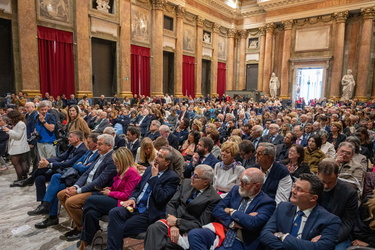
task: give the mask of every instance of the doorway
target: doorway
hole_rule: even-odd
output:
[[[207,94],[211,94],[211,76],[210,78],[211,72],[211,61],[207,60],[202,60],[202,75],[201,88],[202,94],[203,96],[207,96]]]
[[[100,95],[104,95],[108,97],[112,96],[115,93],[117,93],[116,60],[116,42],[101,39],[97,38],[92,38],[92,79],[93,93],[94,97],[99,97]]]
[[[258,64],[247,64],[246,67],[246,90],[257,90],[258,88],[257,84],[258,82]]]
[[[0,71],[0,93],[4,94],[7,93],[13,93],[15,92],[13,58],[12,38],[12,34],[11,21],[4,19],[0,19],[0,38],[1,36],[0,43],[0,66],[1,64]]]
[[[163,93],[168,93],[169,95],[173,95],[174,93],[174,53],[165,51],[163,53]]]
[[[323,77],[324,79],[323,72],[323,67],[319,67],[315,68],[298,68],[296,73],[296,87],[294,93],[294,99],[304,98],[307,104],[309,100],[314,99],[319,99],[322,97],[322,93]]]

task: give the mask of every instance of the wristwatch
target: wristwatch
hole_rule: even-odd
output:
[[[46,124],[46,121],[43,121],[42,123],[43,125]]]
[[[181,219],[179,218],[177,218],[176,223],[176,227],[178,227],[179,228],[181,224]]]
[[[283,234],[282,232],[278,232],[277,234],[277,238],[280,240],[282,240]]]
[[[233,215],[232,214],[235,210],[236,209],[230,208],[229,211],[229,215]]]

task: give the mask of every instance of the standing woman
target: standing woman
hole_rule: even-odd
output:
[[[87,124],[84,120],[79,114],[80,114],[80,110],[78,106],[76,105],[70,105],[68,111],[68,115],[66,127],[66,130],[68,133],[72,131],[77,130],[81,131],[84,135],[84,140],[83,140],[86,144],[86,140],[89,134],[90,134],[90,130]]]
[[[28,166],[25,160],[26,153],[30,151],[27,141],[26,129],[25,118],[19,111],[13,110],[8,113],[8,117],[10,120],[10,124],[12,125],[12,129],[6,128],[8,127],[3,127],[3,131],[7,132],[9,134],[8,147],[8,153],[10,157],[12,163],[15,168],[17,176],[17,180],[12,183],[9,187],[15,187],[19,181],[21,181],[27,178]]]
[[[121,147],[114,152],[112,156],[115,165],[116,165],[118,174],[114,177],[112,187],[106,187],[100,192],[95,192],[87,199],[83,208],[83,214],[82,218],[83,222],[83,228],[80,240],[81,240],[79,249],[86,249],[86,246],[91,244],[95,234],[100,229],[99,220],[103,215],[107,215],[111,209],[116,207],[121,206],[121,201],[126,201],[129,197],[141,178],[137,170],[134,166],[134,158],[132,152],[128,149],[124,147]]]

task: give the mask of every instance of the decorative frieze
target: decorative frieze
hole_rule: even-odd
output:
[[[345,12],[337,12],[333,14],[333,16],[335,19],[337,23],[345,23],[349,13],[348,11],[343,11]]]

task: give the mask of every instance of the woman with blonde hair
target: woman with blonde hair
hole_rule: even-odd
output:
[[[121,205],[121,201],[126,201],[129,197],[141,178],[137,170],[134,166],[134,157],[130,150],[124,147],[122,147],[113,152],[112,158],[117,168],[117,174],[113,179],[113,183],[111,187],[105,187],[99,192],[93,192],[91,196],[87,199],[83,208],[83,214],[82,218],[83,222],[83,227],[80,240],[81,240],[79,249],[86,249],[87,246],[91,244],[95,234],[100,228],[99,221],[102,216],[108,214],[111,209]]]
[[[136,162],[138,171],[142,175],[147,168],[153,163],[157,153],[157,151],[154,147],[153,142],[150,138],[146,137],[141,141],[141,144],[137,151],[135,162]]]

